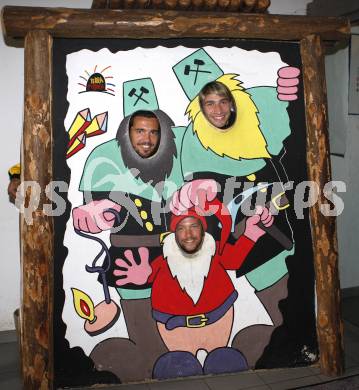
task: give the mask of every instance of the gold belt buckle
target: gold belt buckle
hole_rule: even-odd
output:
[[[160,235],[158,236],[160,236],[159,240],[161,245],[163,245],[163,242],[164,240],[167,236],[168,235],[172,232],[169,231],[168,232],[160,233]]]
[[[209,319],[207,318],[206,318],[205,314],[197,314],[199,315],[186,316],[186,327],[191,328],[197,328],[204,327]],[[198,324],[190,324],[190,320],[195,319],[193,318],[198,318],[200,319],[200,323]]]

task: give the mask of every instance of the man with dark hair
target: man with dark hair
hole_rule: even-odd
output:
[[[156,116],[153,112],[149,111],[141,110],[133,114],[131,118],[129,123],[130,133],[129,133],[132,146],[139,156],[146,158],[150,157],[156,153],[160,140],[160,129],[159,122]]]
[[[176,234],[176,241],[179,247],[185,252],[189,254],[196,253],[200,248],[203,242],[204,234],[205,231],[204,226],[205,222],[195,216],[189,216],[179,222],[175,230]]]
[[[289,205],[282,182],[286,183],[288,179],[284,164],[286,155],[285,140],[291,134],[290,121],[287,109],[289,101],[297,99],[296,91],[299,80],[299,69],[287,66],[278,69],[276,85],[272,83],[245,88],[238,73],[225,73],[208,53],[202,48],[195,51],[174,66],[174,72],[190,102],[186,109],[190,122],[183,137],[181,152],[182,169],[186,178],[205,180],[214,179],[223,190],[223,202],[229,204],[233,219],[233,232],[235,237],[242,231],[237,224],[246,215],[240,211],[250,209],[252,201],[257,201],[261,204],[269,204],[272,210],[278,211],[276,226],[283,234],[288,245],[284,246],[268,234],[253,248],[241,269],[237,271],[238,284],[248,290],[248,296],[257,295],[263,303],[258,304],[249,314],[238,316],[233,327],[231,345],[240,349],[245,356],[250,367],[255,367],[268,344],[274,329],[283,323],[283,310],[276,303],[288,295],[287,283],[288,277],[287,258],[294,253],[294,235],[286,209]],[[174,209],[178,204],[189,207],[192,195],[188,188],[192,183],[187,183],[182,187],[180,199],[175,195]],[[208,219],[209,230],[216,236],[218,228],[216,221]],[[264,183],[274,183],[272,188],[260,188]],[[200,72],[192,64],[201,64]],[[281,85],[291,86],[284,92]],[[240,304],[236,305],[236,312],[240,311]],[[194,180],[192,187],[197,188]],[[205,190],[204,182],[200,187]]]
[[[235,121],[235,101],[228,87],[222,83],[217,81],[212,81],[204,86],[199,93],[199,100],[201,109],[209,122],[214,126],[222,130],[228,129]]]
[[[90,355],[96,366],[114,373],[124,382],[138,380],[151,377],[153,365],[157,358],[167,350],[159,335],[156,325],[152,318],[150,302],[151,284],[145,281],[141,286],[126,282],[120,286],[115,284],[116,278],[113,274],[116,259],[123,258],[130,251],[134,253],[134,257],[138,259],[138,248],[145,245],[148,249],[150,262],[161,253],[161,234],[167,230],[169,216],[164,211],[163,207],[174,191],[181,186],[183,181],[177,154],[180,140],[175,137],[172,130],[173,123],[166,113],[158,109],[131,112],[121,121],[115,138],[97,146],[88,156],[83,172],[79,188],[84,193],[84,204],[74,208],[72,213],[74,228],[83,232],[95,234],[106,230],[110,230],[110,263],[106,271],[106,280],[109,286],[115,287],[121,299],[121,309],[126,322],[128,338],[120,337],[111,338],[98,343]],[[134,366],[133,361],[140,362]],[[108,264],[109,258],[102,267]]]

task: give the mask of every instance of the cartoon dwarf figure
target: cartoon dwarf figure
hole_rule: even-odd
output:
[[[107,369],[115,374],[123,381],[131,381],[151,377],[154,361],[166,350],[151,316],[150,305],[151,284],[145,283],[141,286],[129,283],[119,286],[115,284],[114,270],[116,258],[122,257],[126,249],[137,253],[137,247],[144,246],[148,248],[150,261],[161,253],[161,235],[168,230],[169,222],[168,216],[164,211],[164,206],[167,200],[182,184],[183,180],[179,163],[178,153],[179,145],[172,131],[173,122],[168,115],[159,109],[154,87],[150,78],[125,82],[123,87],[124,101],[124,118],[119,126],[116,138],[96,147],[87,158],[80,184],[80,190],[84,195],[84,204],[73,209],[73,218],[74,228],[82,232],[95,234],[109,229],[111,245],[109,249],[111,260],[106,275],[107,284],[116,289],[121,298],[121,305],[127,328],[129,338],[115,338],[104,340],[93,349],[90,356],[100,370]]]
[[[264,160],[269,154],[259,159],[253,154],[246,160],[234,159],[219,155],[204,147],[191,126],[172,128],[173,123],[163,111],[159,110],[151,79],[140,79],[124,83],[124,116],[115,139],[98,146],[90,155],[86,163],[80,185],[80,189],[84,195],[85,204],[73,210],[74,227],[79,230],[92,233],[110,230],[111,247],[110,252],[112,260],[110,268],[106,275],[110,286],[115,287],[121,297],[121,303],[130,339],[118,338],[105,340],[96,346],[90,356],[99,369],[111,371],[123,381],[131,381],[151,377],[154,361],[167,350],[159,335],[151,315],[150,304],[151,284],[146,280],[141,284],[127,282],[120,285],[114,275],[121,269],[114,259],[127,258],[125,253],[131,253],[135,262],[141,262],[138,249],[142,245],[148,248],[150,262],[161,253],[160,243],[169,226],[168,215],[163,211],[163,207],[184,183],[182,172],[191,175],[195,178],[208,178],[210,173],[215,173],[215,179],[219,182],[224,178],[245,174],[252,178],[251,174],[267,166]],[[279,102],[281,111],[277,118],[288,125],[288,118],[285,108],[287,103]],[[276,129],[279,135],[277,139],[284,139],[290,132],[289,128],[280,124]],[[160,133],[156,140],[150,137],[145,139],[135,133],[143,131],[154,136],[153,132]],[[277,256],[273,252],[269,252],[266,258],[261,258],[262,263]],[[148,117],[146,126],[140,125],[147,116],[146,111],[154,114],[155,118]],[[217,222],[214,237],[220,235]],[[263,117],[268,116],[268,111],[263,107]],[[217,66],[213,66],[216,72],[224,73]],[[282,145],[279,140],[277,152],[281,151]],[[279,244],[276,253],[284,252]],[[261,140],[261,132],[257,131],[257,139]],[[269,95],[269,99],[277,99],[276,95]],[[234,116],[238,121],[239,111]],[[269,130],[269,138],[274,136]],[[219,136],[219,146],[223,142]],[[254,247],[249,256],[257,249]],[[213,76],[205,81],[213,80]],[[208,225],[213,227],[209,219]],[[247,260],[242,267],[246,267]]]
[[[220,184],[224,203],[235,205],[230,208],[234,222],[232,232],[237,238],[243,228],[243,223],[238,223],[245,217],[239,213],[240,207],[250,204],[254,194],[263,199],[262,205],[267,204],[273,212],[277,213],[276,224],[282,238],[292,244],[285,249],[280,241],[268,234],[249,254],[245,263],[237,273],[238,277],[246,275],[242,280],[245,284],[253,286],[258,292],[263,290],[262,295],[267,294],[270,298],[264,300],[277,302],[287,296],[287,276],[286,257],[294,253],[293,234],[285,209],[289,206],[282,183],[288,180],[281,161],[285,153],[284,142],[291,132],[287,110],[288,101],[296,99],[299,70],[295,68],[285,67],[279,70],[278,91],[282,100],[278,99],[276,86],[261,86],[244,89],[236,74],[225,74],[204,49],[199,49],[181,61],[172,68],[190,102],[186,111],[191,121],[184,133],[181,150],[181,161],[184,177],[195,179],[213,179]],[[256,340],[258,348],[253,348],[253,343],[247,343],[244,352],[252,368],[268,343],[275,326],[281,325],[282,317],[277,306],[272,304],[268,310],[272,322],[261,322],[266,325]],[[218,223],[210,219],[208,228],[218,237]],[[191,195],[184,189],[181,201],[184,205],[188,205]],[[232,344],[242,348],[244,336],[234,340]],[[280,87],[282,83],[288,87]],[[248,200],[244,197],[249,193]],[[258,341],[262,337],[262,342]]]
[[[152,314],[157,323],[160,335],[170,351],[160,357],[154,366],[153,377],[159,379],[205,374],[215,374],[242,371],[248,369],[246,360],[239,350],[227,346],[232,329],[234,314],[233,305],[238,295],[226,270],[238,270],[259,238],[266,233],[257,225],[260,221],[265,228],[272,226],[273,218],[268,209],[258,208],[256,214],[247,219],[244,234],[232,245],[227,242],[231,226],[231,218],[225,207],[216,199],[211,204],[217,206],[215,214],[222,226],[222,233],[220,241],[216,242],[212,235],[206,232],[207,228],[206,218],[194,207],[178,215],[172,215],[170,227],[171,233],[164,239],[163,254],[149,264],[147,248],[139,248],[143,258],[140,264],[130,260],[132,253],[125,253],[128,261],[117,259],[116,264],[123,269],[114,272],[122,278],[116,282],[120,285],[130,281],[142,285],[146,280],[152,283]],[[207,355],[202,365],[197,358],[196,354]]]

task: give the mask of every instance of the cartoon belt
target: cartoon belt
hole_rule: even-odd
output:
[[[161,247],[163,240],[170,232],[166,232],[158,234],[138,235],[132,235],[116,234],[112,233],[110,236],[110,241],[112,246],[117,247],[131,248],[146,247]]]
[[[203,327],[214,323],[224,316],[236,300],[238,296],[238,292],[235,290],[224,302],[224,303],[214,310],[207,313],[200,314],[194,315],[173,315],[160,312],[156,310],[152,310],[152,315],[155,320],[164,324],[167,330],[172,330],[178,327],[197,328]]]

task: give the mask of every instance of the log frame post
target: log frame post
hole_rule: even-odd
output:
[[[53,322],[53,241],[54,237],[53,218],[44,214],[43,207],[46,202],[45,189],[52,179],[52,36],[45,31],[34,31],[27,33],[25,40],[25,64],[24,121],[21,158],[22,162],[21,183],[30,182],[25,188],[25,204],[29,206],[27,211],[21,214],[20,222],[21,234],[22,299],[21,312],[21,345],[22,353],[21,360],[24,389],[51,389],[53,380],[52,328]]]
[[[343,326],[340,311],[340,288],[338,268],[338,248],[336,226],[336,217],[325,217],[321,210],[321,205],[326,204],[327,200],[323,191],[325,184],[331,181],[331,171],[328,126],[326,86],[325,77],[324,48],[319,35],[311,35],[302,39],[300,45],[303,69],[303,75],[307,136],[307,159],[308,179],[316,184],[319,191],[318,201],[310,209],[310,218],[313,244],[314,264],[316,279],[317,305],[317,331],[320,356],[320,365],[322,373],[330,376],[343,374],[344,366],[343,335]]]

